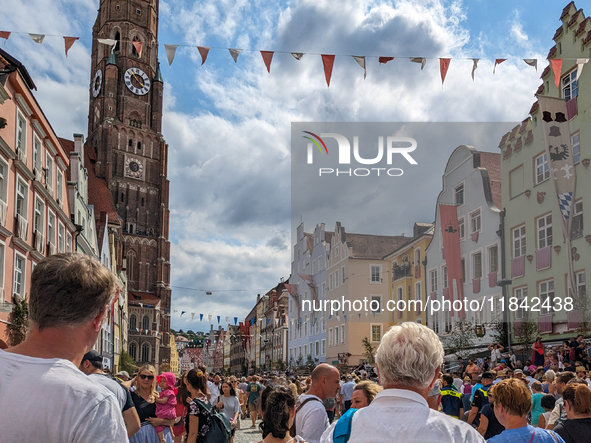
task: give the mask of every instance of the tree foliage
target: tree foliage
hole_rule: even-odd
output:
[[[10,324],[8,324],[5,332],[8,340],[8,343],[11,347],[19,344],[25,339],[27,332],[29,322],[28,315],[28,304],[26,300],[21,301],[17,301],[9,318],[10,320]]]
[[[134,373],[137,369],[137,367],[133,358],[128,352],[124,351],[122,351],[120,355],[119,362],[119,366],[121,371],[127,371],[130,375]]]
[[[492,335],[493,341],[498,343],[505,348],[508,348],[509,336],[509,324],[501,320],[498,319],[492,322],[492,329],[493,333]]]
[[[375,362],[375,349],[373,345],[372,345],[367,337],[362,338],[362,345],[364,349],[363,354],[366,358],[368,364],[374,364]]]
[[[454,354],[458,357],[462,357],[464,359],[468,359],[472,353],[475,345],[474,343],[476,338],[475,325],[470,321],[462,319],[455,323],[449,336],[443,340],[444,347],[446,355]]]
[[[527,353],[531,346],[539,335],[538,323],[532,319],[530,312],[527,310],[525,310],[524,317],[521,323],[517,324],[514,329],[515,341],[516,344],[522,347],[522,350]]]

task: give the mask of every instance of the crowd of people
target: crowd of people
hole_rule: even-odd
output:
[[[394,442],[591,443],[591,398],[588,347],[580,336],[556,349],[537,340],[532,347],[532,357],[523,364],[513,353],[503,354],[504,349],[498,342],[489,345],[490,357],[458,362],[447,371],[442,343],[432,330],[413,321],[394,326],[384,334],[375,356],[375,367],[364,365],[344,372],[329,364],[319,364],[305,379],[288,373],[221,378],[221,374],[207,373],[204,367],[194,368],[178,377],[170,371],[158,374],[153,366],[143,365],[132,376],[124,371],[112,376],[101,369],[102,358],[92,349],[118,290],[114,276],[97,261],[80,254],[56,254],[40,262],[32,274],[29,302],[30,329],[23,343],[0,352],[0,434],[3,442],[42,441],[50,443],[75,442],[188,443],[231,443],[236,430],[243,426],[260,429],[263,439],[253,443],[370,443]],[[23,425],[23,416],[34,418]]]

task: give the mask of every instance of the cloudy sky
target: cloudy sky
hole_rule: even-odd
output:
[[[562,11],[568,1],[467,1],[332,1],[160,0],[160,57],[165,84],[164,136],[169,145],[173,310],[187,311],[183,318],[173,317],[173,328],[204,330],[210,326],[190,319],[190,312],[243,318],[252,307],[257,296],[289,276],[291,249],[291,192],[290,164],[291,122],[516,122],[527,117]],[[14,33],[2,47],[26,65],[38,88],[36,95],[58,136],[69,137],[87,129],[91,32],[100,0],[1,0],[0,29]],[[410,231],[414,221],[432,221],[433,205],[419,205],[410,198],[397,204],[391,236]],[[425,200],[436,201],[444,165],[434,161],[420,166],[423,177],[438,177]],[[320,54],[337,54],[330,87],[326,87]],[[378,222],[366,226],[341,218],[344,226],[355,226],[354,232],[386,233]],[[443,89],[439,73],[438,57],[453,57]],[[336,217],[328,210],[322,220],[303,219],[308,231],[323,220],[331,230]],[[169,68],[163,45],[180,43],[173,66]],[[275,54],[269,75],[258,50],[287,51]],[[476,149],[495,151],[499,139],[484,136]],[[64,58],[63,35],[82,37]],[[363,80],[363,71],[349,55],[367,55],[367,79]],[[444,157],[453,151],[455,141],[430,147]],[[196,45],[213,47],[204,66],[201,62]],[[30,32],[48,34],[42,46],[34,43],[26,34]],[[227,47],[245,49],[235,64],[228,53]],[[429,57],[423,71],[407,57]],[[539,58],[538,72],[523,63],[522,58]],[[470,76],[472,58],[481,58],[473,82]],[[378,65],[377,56],[398,57],[386,65]],[[492,75],[494,58],[508,58]],[[414,182],[409,180],[398,183],[396,189],[410,189]],[[298,62],[288,52],[308,53]],[[389,217],[386,210],[378,217]]]

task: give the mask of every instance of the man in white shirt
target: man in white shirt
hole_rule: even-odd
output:
[[[427,399],[439,376],[444,353],[442,345],[436,334],[427,327],[414,322],[405,322],[398,326],[393,326],[383,337],[376,354],[376,365],[383,390],[379,392],[370,405],[357,411],[353,417],[349,443],[433,442],[444,443],[484,443],[484,438],[473,428],[464,422],[429,408]]]
[[[494,369],[501,360],[501,352],[504,348],[503,346],[498,343],[492,343],[492,344],[488,346],[488,348],[491,352],[491,368],[489,369]]]
[[[209,399],[210,403],[210,404],[215,405],[213,404],[217,403],[217,399],[220,395],[220,383],[221,379],[219,375],[217,373],[213,378],[213,380],[207,382],[208,387],[210,395]]]
[[[0,439],[5,443],[37,442],[52,443],[127,443],[128,438],[120,407],[114,395],[105,387],[96,383],[78,369],[84,355],[96,341],[117,290],[115,276],[97,260],[83,254],[67,253],[53,255],[41,261],[32,272],[29,296],[29,313],[30,329],[25,341],[16,346],[0,352],[0,372],[2,379],[0,386]],[[34,417],[23,425],[23,417]]]
[[[351,406],[351,398],[354,390],[355,384],[352,376],[348,375],[346,378],[347,382],[342,386],[341,391],[344,400],[344,404],[343,413],[345,413]]]
[[[295,426],[296,434],[303,438],[303,440],[309,443],[319,443],[323,433],[329,425],[328,415],[323,404],[325,399],[335,397],[336,393],[340,386],[339,380],[340,378],[338,369],[333,366],[324,363],[316,366],[311,375],[312,383],[306,394],[300,395],[296,405]]]

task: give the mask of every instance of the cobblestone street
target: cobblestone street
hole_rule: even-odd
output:
[[[242,420],[242,428],[239,430],[237,430],[234,439],[234,443],[256,443],[261,441],[262,435],[258,427],[260,423],[260,420],[257,420],[255,429],[250,428],[252,421],[249,419],[246,420]]]

